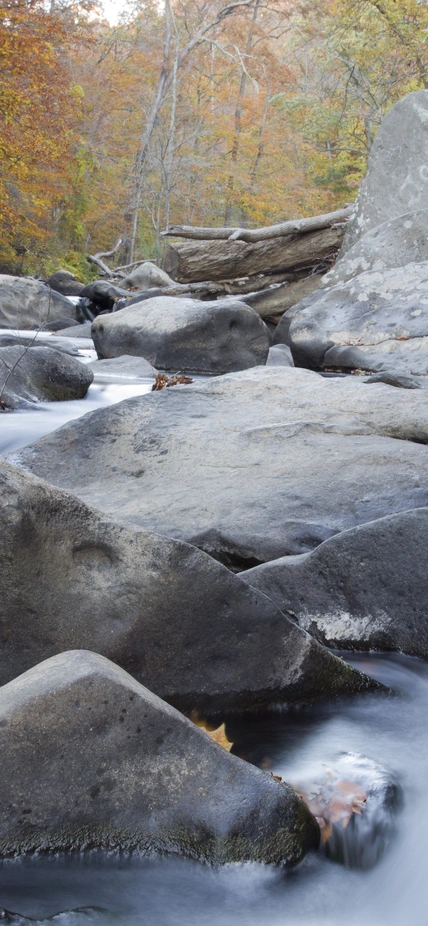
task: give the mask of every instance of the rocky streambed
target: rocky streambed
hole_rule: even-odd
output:
[[[408,120],[409,136],[426,134],[427,91],[411,94],[384,121],[337,266],[314,293],[285,313],[273,337],[256,309],[235,298],[206,302],[145,291],[116,307],[117,288],[102,281],[89,286],[93,298],[108,300],[91,327],[81,323],[79,306],[37,281],[2,276],[0,283],[1,454],[0,467],[0,745],[3,773],[0,783],[0,898],[6,923],[38,918],[73,923],[230,923],[238,917],[247,924],[401,923],[411,907],[414,926],[425,923],[424,849],[428,629],[426,568],[428,485],[426,377],[426,256],[422,239],[428,220],[424,169],[391,181],[399,191],[379,210],[377,200],[385,138],[396,138],[397,116]],[[159,366],[178,374],[173,380],[157,375]],[[364,375],[337,375],[345,368]]]

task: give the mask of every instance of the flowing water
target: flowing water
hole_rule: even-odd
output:
[[[355,828],[349,827],[349,838],[354,841],[351,868],[330,859],[323,852],[310,854],[296,869],[287,871],[257,864],[235,864],[219,869],[178,858],[138,858],[96,852],[83,855],[33,858],[0,862],[0,906],[17,914],[16,918],[3,917],[3,922],[24,923],[23,917],[60,926],[120,926],[234,926],[238,922],[243,926],[357,926],[428,926],[428,882],[425,845],[428,832],[428,664],[407,657],[365,654],[348,660],[392,688],[394,695],[369,695],[291,711],[278,711],[242,718],[226,718],[227,733],[237,753],[289,782],[315,781],[334,765],[340,753],[359,753],[382,765],[400,786],[402,801],[393,814],[394,828],[378,831],[374,825],[364,827],[365,810]],[[151,382],[93,385],[84,401],[41,405],[35,410],[0,415],[0,454],[4,454],[33,440],[87,411],[151,389]],[[380,859],[367,870],[361,870],[378,855],[379,840],[386,843]]]

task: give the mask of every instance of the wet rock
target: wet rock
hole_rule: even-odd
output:
[[[428,127],[428,91],[420,90],[409,94],[397,103],[384,118],[370,152],[367,174],[360,187],[354,214],[348,225],[340,256],[346,253],[363,234],[388,220],[412,211],[428,208],[428,170],[427,157]]]
[[[148,361],[143,358],[130,355],[124,355],[119,357],[109,359],[93,361],[89,365],[93,372],[96,381],[101,382],[133,381],[141,379],[155,379],[156,371]]]
[[[76,308],[70,300],[51,289],[47,285],[32,278],[0,275],[0,327],[16,329],[32,329],[43,328],[57,318],[64,317],[76,318]]]
[[[220,300],[212,302],[202,302],[189,298],[184,299],[163,296],[130,306],[110,316],[96,319],[92,327],[92,335],[99,358],[106,358],[129,354],[144,357],[159,369],[169,369],[184,372],[221,373],[248,368],[265,362],[269,348],[269,336],[259,314],[238,300]]]
[[[326,288],[351,279],[361,273],[371,270],[382,271],[405,266],[412,263],[428,262],[428,208],[402,215],[383,223],[368,232],[354,244],[352,248],[343,255],[322,279],[320,286]]]
[[[0,461],[0,571],[1,581],[0,618],[3,630],[0,652],[0,685],[49,656],[69,648],[91,648],[116,662],[156,693],[182,709],[249,709],[282,701],[308,700],[337,693],[362,690],[370,684],[366,678],[327,652],[285,617],[265,596],[251,589],[212,558],[187,544],[110,521],[72,497]]]
[[[74,274],[66,270],[61,269],[53,273],[47,280],[47,284],[52,289],[60,293],[65,296],[79,296],[84,288],[84,284],[77,279]]]
[[[326,541],[310,554],[283,558],[244,572],[241,578],[268,596],[286,613],[293,615],[298,624],[326,645],[344,649],[395,651],[426,658],[428,654],[428,621],[426,605],[428,590],[426,563],[428,555],[428,509],[422,508],[389,516],[346,531]]]
[[[25,347],[17,346],[0,347],[0,393],[3,403],[9,408],[14,408],[40,401],[63,401],[84,398],[93,379],[93,372],[80,362],[58,350],[42,346]]]
[[[192,723],[112,663],[93,653],[74,651],[55,656],[0,689],[0,744],[3,774],[0,786],[0,855],[7,856],[36,850],[51,851],[101,847],[113,849],[172,852],[217,863],[248,860],[293,864],[318,843],[318,825],[296,794],[254,767],[229,754]]]
[[[129,274],[125,278],[122,282],[122,287],[128,290],[133,289],[146,290],[158,287],[162,288],[167,286],[174,285],[174,282],[170,276],[151,261],[146,261],[137,267]]]
[[[378,372],[392,369],[399,374],[426,374],[428,370],[428,262],[409,264],[402,268],[380,271],[367,271],[345,283],[339,283],[324,292],[313,302],[302,302],[283,337],[291,347],[295,361],[301,365],[316,368],[328,367],[365,370]],[[276,339],[281,337],[281,322]]]
[[[113,517],[124,518],[145,528],[193,543],[237,571],[286,555],[308,552],[335,533],[392,513],[428,504],[428,454],[423,444],[428,441],[428,417],[425,391],[395,389],[386,385],[368,386],[357,377],[325,378],[301,369],[260,367],[247,371],[129,399],[110,408],[97,410],[12,455],[10,460],[76,495]]]

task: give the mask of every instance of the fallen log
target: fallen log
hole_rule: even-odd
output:
[[[347,220],[353,212],[353,205],[348,205],[342,209],[326,214],[288,221],[274,225],[256,229],[249,229],[233,227],[214,228],[206,227],[180,226],[172,226],[160,234],[164,237],[180,237],[198,240],[240,240],[248,242],[260,241],[297,234],[304,234],[308,232],[322,229]]]
[[[255,292],[247,296],[243,297],[243,301],[257,312],[264,319],[275,317],[281,318],[283,313],[316,290],[319,286],[321,279],[324,273],[311,275],[293,283],[281,285],[272,289]]]
[[[175,280],[182,283],[235,279],[260,273],[269,274],[279,271],[295,271],[306,266],[316,267],[317,263],[335,256],[344,236],[345,225],[338,225],[296,236],[278,237],[251,243],[240,241],[208,241],[174,242],[167,246],[164,259],[164,269]]]

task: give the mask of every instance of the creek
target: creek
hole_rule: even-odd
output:
[[[427,775],[428,757],[428,663],[396,655],[347,655],[350,662],[390,687],[394,695],[367,695],[288,711],[284,709],[253,716],[225,718],[227,735],[235,744],[234,751],[290,783],[315,779],[344,751],[362,754],[384,766],[400,787],[404,799],[395,814],[394,830],[379,861],[366,871],[363,864],[353,868],[328,859],[323,852],[310,855],[293,871],[252,864],[229,865],[219,870],[180,858],[142,858],[95,852],[76,855],[17,859],[0,863],[0,906],[19,915],[2,921],[21,924],[26,916],[40,923],[56,923],[60,926],[109,926],[234,926],[239,919],[240,926],[341,926],[344,922],[349,926],[427,926],[428,890],[424,847],[428,826]],[[0,414],[0,456],[33,441],[86,412],[150,390],[151,382],[94,383],[83,401],[43,404],[36,409]],[[367,845],[377,835],[355,827],[353,848],[363,863]]]

